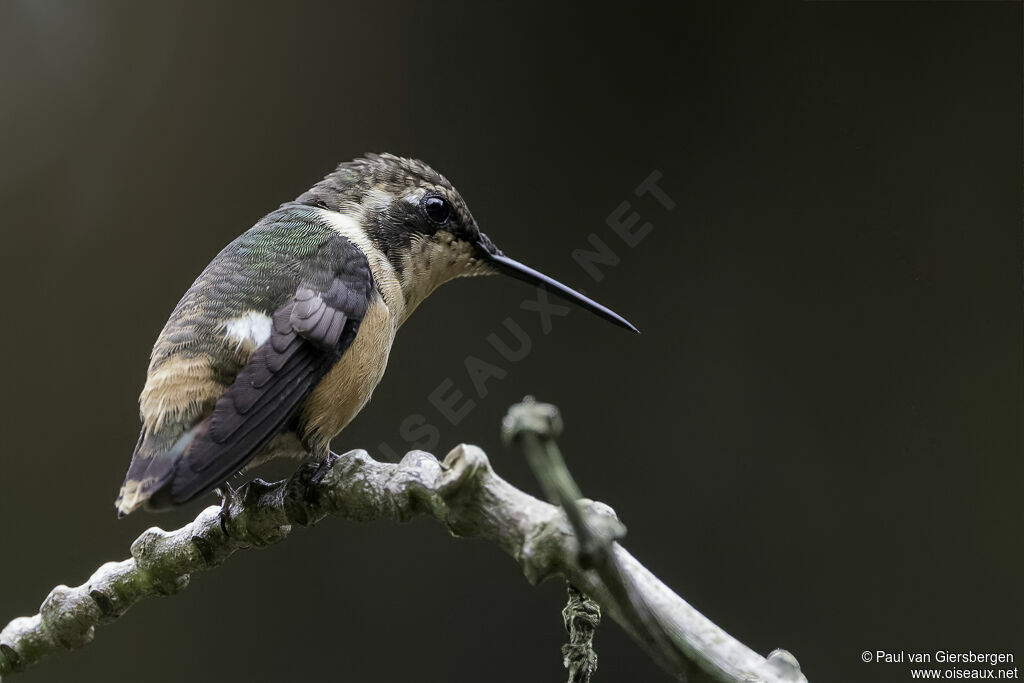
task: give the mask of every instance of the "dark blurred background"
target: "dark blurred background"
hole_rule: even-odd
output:
[[[501,447],[498,424],[508,405],[529,392],[560,406],[567,422],[562,448],[586,496],[610,503],[629,527],[626,547],[694,605],[758,652],[790,648],[812,681],[905,681],[908,667],[862,664],[863,649],[1013,651],[1022,658],[1022,593],[1021,50],[1020,3],[711,3],[667,15],[653,7],[388,3],[154,3],[10,1],[0,4],[0,181],[7,304],[3,336],[5,441],[0,480],[0,621],[34,612],[52,585],[80,583],[104,561],[127,558],[129,542],[150,524],[176,528],[203,507],[116,521],[112,504],[138,433],[137,404],[151,345],[177,299],[220,248],[268,211],[294,197],[340,162],[373,150],[424,158],[454,181],[485,231],[510,254],[581,289],[627,316],[644,331],[636,338],[579,311],[557,320],[545,336],[535,314],[518,309],[529,288],[496,278],[452,283],[425,304],[398,335],[388,373],[368,407],[334,447],[404,452],[400,421],[417,413],[440,430],[439,457],[461,440],[482,445],[503,477],[536,494],[539,489],[518,453]],[[18,679],[26,681],[560,680],[562,584],[529,587],[515,563],[490,544],[451,539],[436,522],[360,525],[329,520],[267,551],[242,553],[174,598],[143,602],[81,651],[53,658]],[[664,680],[662,672],[609,620],[598,632],[599,681]],[[520,364],[505,363],[486,341],[508,315],[532,336],[533,350]],[[447,378],[477,405],[461,425],[449,425],[426,397]],[[624,200],[655,227],[635,249],[624,246],[605,221]],[[596,283],[571,257],[594,233],[622,259]],[[479,399],[463,365],[470,354],[508,371]],[[671,212],[633,189],[655,170],[676,207]]]

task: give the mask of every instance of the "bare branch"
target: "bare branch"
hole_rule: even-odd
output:
[[[233,504],[228,538],[220,528],[217,506],[208,507],[191,523],[171,533],[151,527],[131,545],[131,559],[102,565],[82,586],[57,586],[44,601],[38,614],[13,620],[0,633],[0,676],[22,670],[59,650],[78,648],[92,641],[96,626],[114,619],[144,597],[173,594],[186,587],[192,573],[216,567],[241,548],[267,546],[285,539],[293,525],[310,525],[331,514],[353,521],[390,520],[402,522],[421,515],[437,518],[455,535],[493,541],[520,563],[530,583],[560,575],[606,607],[614,620],[642,642],[634,621],[619,610],[597,572],[579,566],[577,538],[564,512],[519,490],[495,474],[481,449],[463,444],[450,452],[442,464],[429,453],[410,451],[399,464],[377,462],[361,449],[302,466],[290,480],[269,484],[258,479],[241,488]],[[633,587],[658,614],[671,616],[667,625],[686,642],[692,681],[806,681],[790,655],[772,655],[766,660],[726,634],[658,580],[616,542],[610,547],[616,562]],[[588,519],[615,518],[610,508],[599,503],[578,501]]]
[[[503,422],[503,436],[508,444],[519,444],[548,498],[564,510],[578,542],[576,561],[583,571],[592,570],[597,576],[603,595],[602,603],[619,615],[621,622],[663,668],[681,679],[690,679],[695,664],[716,680],[732,681],[736,675],[714,659],[729,650],[734,654],[748,656],[754,654],[736,640],[723,641],[724,631],[718,638],[718,648],[701,648],[693,639],[700,634],[687,627],[704,626],[697,620],[684,625],[675,620],[674,605],[656,602],[621,561],[616,551],[617,542],[627,531],[610,510],[589,509],[555,442],[564,427],[557,406],[537,402],[528,395],[524,401],[511,407]],[[785,650],[775,650],[765,663],[788,677],[781,680],[804,680],[795,658]]]

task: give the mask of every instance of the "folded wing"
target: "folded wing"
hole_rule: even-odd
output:
[[[313,389],[348,348],[358,333],[360,323],[368,308],[373,287],[372,276],[364,255],[344,238],[337,236],[329,239],[316,255],[303,263],[298,286],[292,299],[273,312],[270,338],[257,349],[216,403],[212,413],[184,436],[180,456],[174,463],[171,480],[151,497],[152,508],[184,503],[218,486],[252,459],[265,444],[289,425]]]

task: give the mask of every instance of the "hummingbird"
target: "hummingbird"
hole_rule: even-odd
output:
[[[442,283],[458,278],[501,273],[529,283],[574,303],[619,326],[637,332],[626,319],[576,291],[505,255],[480,229],[459,193],[446,178],[421,161],[385,154],[371,154],[342,164],[293,201],[281,205],[231,242],[210,262],[177,304],[155,342],[140,399],[141,432],[115,505],[120,518],[140,508],[153,511],[174,508],[216,489],[222,496],[222,523],[231,496],[230,477],[277,457],[326,456],[331,442],[365,406],[383,375],[397,330],[418,306]]]

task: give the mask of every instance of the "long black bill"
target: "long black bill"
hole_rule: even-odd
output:
[[[639,334],[639,330],[625,319],[611,310],[561,283],[515,260],[502,255],[489,254],[489,259],[498,271],[517,279],[537,286],[568,301],[572,302],[602,318],[619,326]]]

